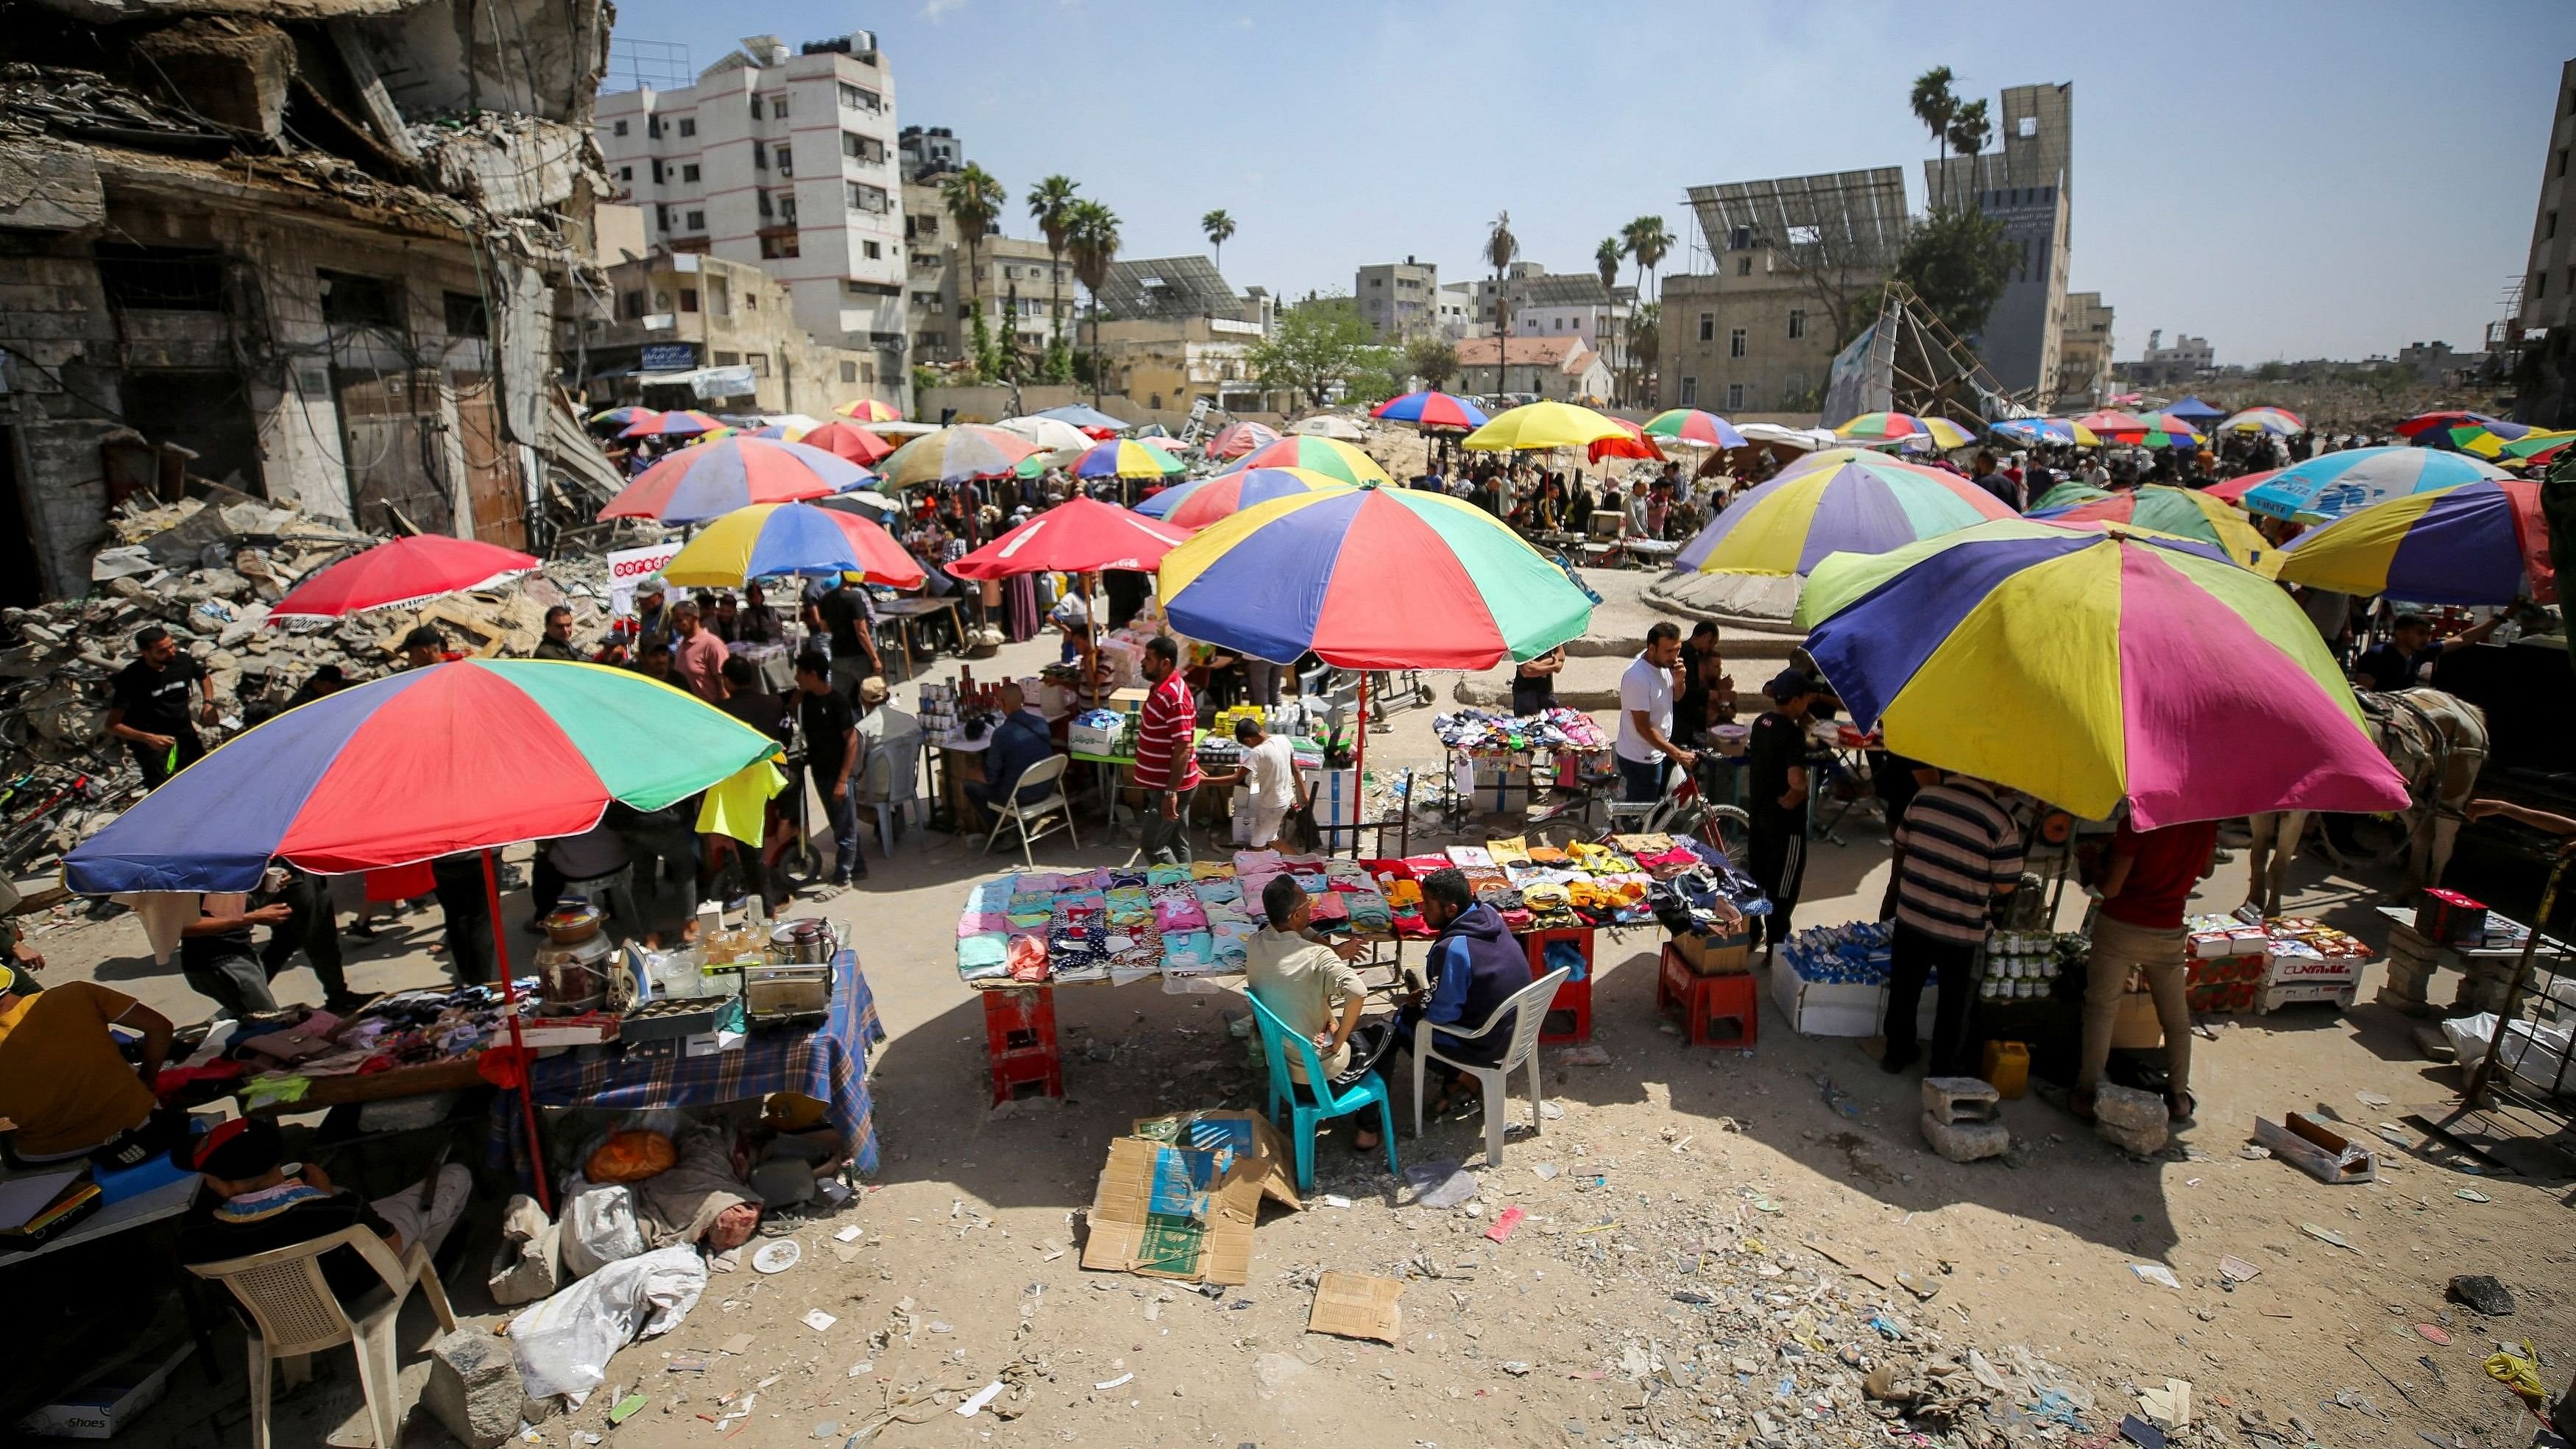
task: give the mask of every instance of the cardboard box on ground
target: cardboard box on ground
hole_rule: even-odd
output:
[[[1135,1120],[1130,1135],[1114,1139],[1097,1185],[1081,1261],[1084,1268],[1230,1286],[1246,1283],[1260,1201],[1266,1196],[1296,1210],[1303,1207],[1294,1185],[1289,1143],[1268,1121],[1249,1111],[1202,1110]]]

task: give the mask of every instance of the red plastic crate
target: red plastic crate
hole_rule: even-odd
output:
[[[1023,1085],[1036,1084],[1050,1097],[1063,1097],[1062,1064],[1051,987],[1014,987],[982,990],[987,1034],[987,1053],[996,1104],[1009,1100]]]

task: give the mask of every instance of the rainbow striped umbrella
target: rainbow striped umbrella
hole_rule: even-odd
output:
[[[2100,438],[2089,429],[2072,420],[2056,418],[2021,418],[2002,420],[1989,424],[1989,431],[2014,442],[2026,445],[2057,444],[2091,447],[2100,446]]]
[[[2264,433],[2284,436],[2293,435],[2307,431],[2306,423],[2299,416],[2284,409],[2268,406],[2257,406],[2236,412],[2216,427],[2218,431],[2249,433]]]
[[[622,431],[621,436],[631,438],[656,437],[689,437],[727,427],[722,421],[709,414],[693,410],[679,410],[665,413],[650,413],[633,421]]]
[[[2320,455],[2282,470],[2242,495],[2243,504],[2251,511],[2308,522],[2325,521],[2390,498],[2458,484],[2511,477],[2499,467],[2466,455],[2408,445],[2344,450]]]
[[[881,526],[855,513],[804,504],[757,504],[721,515],[689,541],[660,571],[669,584],[685,587],[740,587],[752,579],[784,574],[828,576],[860,572],[867,582],[914,589],[926,582],[923,569]]]
[[[1157,479],[1184,471],[1186,465],[1170,454],[1135,441],[1111,440],[1092,446],[1070,467],[1071,476],[1087,479],[1110,478]]]
[[[1748,440],[1726,419],[1702,410],[1679,408],[1660,413],[1644,425],[1643,432],[1660,440],[1694,446],[1733,448],[1747,446]]]
[[[2443,447],[2494,460],[2503,455],[2507,446],[2535,431],[2528,425],[2467,411],[2437,411],[2418,415],[2396,424],[2396,434],[2421,446]]]
[[[1383,419],[1412,422],[1422,429],[1473,430],[1489,422],[1489,416],[1471,401],[1434,390],[1428,390],[1395,397],[1376,407],[1370,415]]]
[[[1382,486],[1292,493],[1235,513],[1164,556],[1157,588],[1175,630],[1271,662],[1294,661],[1310,648],[1329,664],[1348,669],[1429,668],[1484,669],[1504,658],[1527,659],[1584,632],[1592,603],[1560,567],[1480,509],[1442,493]]]
[[[2365,596],[2383,593],[2413,603],[2500,605],[2526,595],[2544,604],[2556,601],[2554,570],[2537,482],[2509,479],[2476,482],[2410,494],[2363,507],[2295,539],[2284,553],[2279,573],[2282,581]]]
[[[1291,435],[1242,455],[1226,472],[1245,471],[1257,468],[1295,468],[1317,473],[1355,485],[1373,483],[1391,486],[1393,481],[1373,458],[1353,445],[1337,440],[1307,435]]]
[[[589,420],[591,424],[612,424],[622,429],[644,420],[658,415],[657,410],[630,405],[611,408],[592,414]]]
[[[2201,491],[2162,485],[2149,485],[2080,503],[2045,510],[2034,508],[2029,517],[2059,523],[2117,523],[2214,545],[2237,563],[2267,574],[2278,565],[2279,553],[2236,508]]]
[[[2502,451],[2503,459],[2518,462],[2545,462],[2555,457],[2558,451],[2576,440],[2576,429],[2558,430],[2535,429],[2524,436],[2505,445]]]
[[[2196,444],[2203,440],[2203,433],[2192,420],[2169,411],[2140,414],[2148,426],[2145,441],[2148,447],[2161,447],[2176,444]]]
[[[1948,419],[1893,412],[1870,412],[1851,418],[1833,430],[1837,436],[1848,440],[1873,444],[1898,443],[1919,440],[1942,451],[1969,446],[1973,440],[1964,428]]]
[[[914,438],[885,458],[881,468],[887,487],[900,488],[1010,475],[1019,463],[1043,450],[1025,438],[993,426],[954,424]]]
[[[1353,486],[1338,479],[1298,468],[1262,468],[1229,472],[1176,485],[1136,505],[1135,511],[1187,528],[1200,529],[1243,510],[1293,493],[1326,491]]]
[[[645,470],[598,513],[600,520],[621,517],[653,518],[669,524],[698,523],[752,504],[800,501],[856,489],[875,480],[868,470],[823,450],[796,443],[735,437],[704,446],[682,449]]]
[[[2087,818],[2104,819],[2125,799],[2139,829],[2285,809],[2372,812],[2404,808],[2408,790],[2366,732],[2351,689],[2307,617],[2279,586],[2225,560],[2206,544],[2142,536],[2118,525],[2063,526],[2014,518],[1985,523],[1879,555],[1828,558],[1803,588],[1794,623],[1810,630],[1804,645],[1859,727],[1881,727],[1890,750],[2030,793]]]
[[[837,416],[863,423],[900,421],[903,417],[899,410],[879,400],[870,398],[859,400],[839,406],[834,411]]]
[[[1732,502],[1676,556],[1674,567],[1681,572],[1803,575],[1834,552],[1879,553],[1990,519],[2013,517],[2011,509],[1966,478],[1858,449],[1840,447],[1808,455]]]
[[[2090,502],[2111,497],[2111,492],[2070,478],[2057,483],[2030,504],[2029,515],[2036,516]]]

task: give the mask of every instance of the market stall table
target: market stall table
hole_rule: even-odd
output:
[[[922,596],[879,602],[875,607],[879,619],[895,622],[898,629],[898,640],[904,664],[904,678],[909,679],[913,675],[914,629],[917,621],[944,611],[950,614],[951,629],[961,641],[964,636],[958,598]]]

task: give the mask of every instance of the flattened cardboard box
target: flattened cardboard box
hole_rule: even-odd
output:
[[[1089,1235],[1081,1260],[1083,1267],[1231,1286],[1247,1282],[1255,1222],[1262,1195],[1262,1169],[1255,1160],[1222,1150],[1200,1151],[1135,1137],[1113,1139],[1088,1218]]]
[[[1399,1298],[1404,1286],[1400,1281],[1332,1270],[1320,1275],[1307,1330],[1349,1338],[1369,1339],[1394,1344],[1401,1338],[1401,1312]]]
[[[1213,1150],[1222,1146],[1255,1160],[1258,1167],[1264,1196],[1300,1212],[1304,1204],[1296,1190],[1290,1144],[1271,1122],[1255,1112],[1200,1109],[1186,1112],[1136,1119],[1131,1123],[1131,1135],[1159,1142],[1166,1141],[1195,1150]]]

